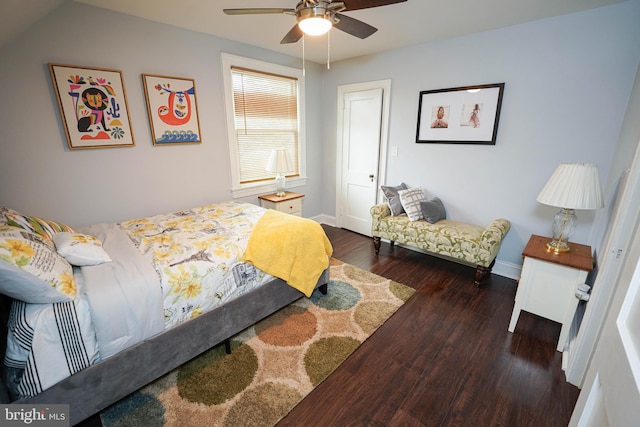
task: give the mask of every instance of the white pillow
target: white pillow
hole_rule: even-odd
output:
[[[96,265],[111,261],[111,259],[105,250],[103,249],[101,240],[93,236],[85,234],[65,232],[58,232],[53,235],[53,240],[58,254],[64,257],[66,261],[75,266],[85,266]]]
[[[410,189],[397,191],[402,205],[407,215],[411,221],[415,221],[423,218],[423,214],[422,212],[420,203],[426,200],[423,190],[420,188],[412,188]]]
[[[13,226],[0,226],[0,292],[16,299],[30,303],[48,303],[66,301],[76,296],[76,288],[71,265],[57,254],[52,244],[39,234]]]

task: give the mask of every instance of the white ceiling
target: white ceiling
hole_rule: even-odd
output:
[[[504,27],[548,17],[565,14],[621,2],[626,0],[440,0],[410,0],[398,4],[344,13],[351,17],[365,22],[377,28],[378,32],[363,40],[334,29],[330,33],[330,56],[332,62],[420,43]],[[294,8],[298,0],[0,0],[0,14],[3,18],[0,28],[0,47],[66,1],[73,1],[120,12],[269,49],[297,57],[302,57],[302,42],[285,45],[279,44],[282,38],[295,23],[295,17],[287,15],[252,15],[230,16],[223,13],[222,8],[250,8],[261,7]],[[305,59],[321,63],[327,62],[327,35],[315,38],[307,37],[305,44]]]

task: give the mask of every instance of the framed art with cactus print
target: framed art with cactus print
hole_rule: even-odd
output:
[[[69,149],[80,149],[134,146],[135,142],[130,122],[126,94],[121,71],[108,69],[57,64],[50,63],[49,68],[59,107],[62,121],[68,143]]]
[[[154,145],[197,144],[201,143],[199,120],[196,96],[195,80],[187,78],[171,77],[149,74],[142,74],[148,114],[152,138]]]

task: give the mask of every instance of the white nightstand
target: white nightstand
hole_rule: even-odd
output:
[[[302,199],[304,198],[304,194],[290,192],[286,192],[284,196],[280,197],[275,194],[271,194],[258,196],[262,207],[276,210],[301,217],[302,215]]]
[[[532,235],[522,254],[524,261],[520,280],[518,285],[513,312],[508,330],[514,332],[521,310],[535,314],[562,324],[561,331],[557,346],[557,351],[563,351],[579,299],[576,295],[576,291],[579,285],[584,284],[588,273],[593,267],[593,261],[590,246],[569,243],[570,248],[569,252],[557,254],[547,249],[547,245],[552,239],[541,236]]]

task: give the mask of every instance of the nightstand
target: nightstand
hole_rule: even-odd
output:
[[[284,196],[280,197],[275,194],[271,194],[258,196],[262,207],[276,210],[297,216],[302,216],[302,199],[306,195],[292,192],[286,192]]]
[[[569,242],[570,252],[557,254],[547,249],[547,245],[552,239],[545,237],[532,235],[522,254],[524,260],[521,275],[516,294],[514,307],[508,330],[514,332],[521,310],[529,312],[562,324],[560,335],[557,346],[557,351],[563,351],[579,300],[575,293],[579,285],[585,283],[587,275],[593,268],[593,260],[590,246],[573,243]]]

